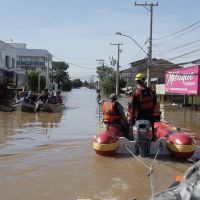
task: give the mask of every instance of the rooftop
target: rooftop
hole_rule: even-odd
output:
[[[16,49],[17,51],[17,56],[21,56],[34,57],[52,57],[52,53],[51,55],[47,50],[41,49]]]

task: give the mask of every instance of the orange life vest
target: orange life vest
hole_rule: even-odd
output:
[[[137,96],[138,104],[139,102],[138,108],[140,111],[148,109],[152,109],[154,108],[154,104],[153,99],[154,99],[154,95],[150,88],[145,88],[143,89],[137,89],[135,92],[136,98]]]
[[[121,118],[119,114],[117,114],[114,108],[115,102],[111,103],[113,102],[104,102],[102,106],[103,117],[103,121],[107,123],[112,123],[116,121],[120,120],[120,118]]]

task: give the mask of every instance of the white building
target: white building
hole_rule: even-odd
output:
[[[52,56],[47,50],[39,49],[27,49],[25,43],[11,43],[9,44],[16,48],[16,72],[21,73],[27,74],[28,71],[33,71],[41,73],[39,74],[46,77],[46,82],[48,88],[49,85],[49,69],[53,68],[52,67]]]
[[[38,72],[37,71],[41,72],[42,75],[46,76],[48,72],[46,71],[51,68],[52,60],[52,56],[47,50],[39,49],[27,49],[25,43],[11,43],[9,44],[16,48],[16,71],[21,71],[25,72],[28,70],[34,71]]]
[[[11,71],[15,71],[16,67],[16,48],[15,48],[7,43],[4,42],[0,40],[0,69],[8,70]]]
[[[8,93],[8,89],[17,89],[22,88],[27,85],[27,73],[29,70],[39,72],[40,74],[41,75],[46,77],[46,87],[49,88],[49,69],[51,69],[52,63],[52,56],[47,50],[39,49],[27,49],[25,43],[7,43],[0,40],[0,99],[3,97],[7,96]]]
[[[16,84],[16,76],[14,71],[16,70],[16,48],[0,40],[0,97],[6,95],[6,90],[7,86],[15,86]]]

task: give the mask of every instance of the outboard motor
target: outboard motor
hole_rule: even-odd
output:
[[[141,155],[139,156],[143,157],[147,156],[150,152],[150,148],[152,136],[152,129],[151,122],[147,120],[137,120],[134,126],[133,127],[133,132],[135,143],[135,147],[136,155]]]

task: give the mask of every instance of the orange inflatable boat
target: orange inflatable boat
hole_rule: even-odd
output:
[[[138,125],[136,121],[136,126],[133,127],[133,132],[131,140],[124,137],[122,133],[119,128],[112,126],[107,129],[101,133],[94,136],[93,143],[93,148],[97,154],[107,156],[112,156],[119,153],[129,153],[127,148],[137,155],[139,154],[143,156],[154,155],[158,153],[161,155],[171,155],[177,158],[183,159],[187,159],[191,157],[194,153],[196,148],[195,142],[191,136],[187,133],[178,129],[173,128],[162,122],[154,122],[154,131],[156,138],[153,142],[152,139],[151,128],[148,124],[148,120],[139,120]]]

